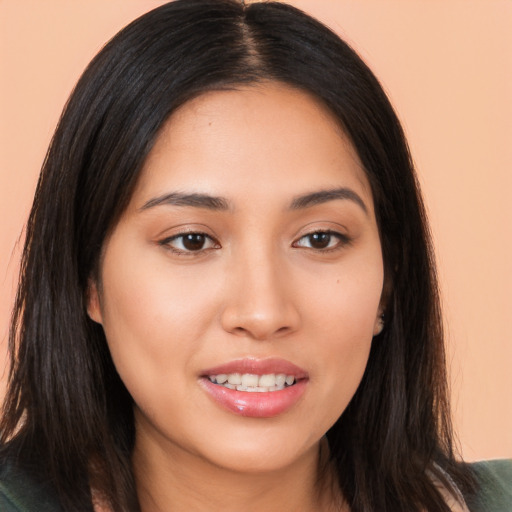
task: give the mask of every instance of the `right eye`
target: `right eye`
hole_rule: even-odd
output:
[[[329,230],[319,230],[306,234],[294,243],[294,247],[298,247],[310,249],[320,252],[328,252],[340,249],[350,243],[349,237],[343,234]]]
[[[208,235],[204,233],[196,232],[189,232],[185,233],[181,233],[165,239],[159,242],[160,245],[167,247],[172,251],[179,254],[186,254],[195,253],[211,249],[218,248],[219,244]]]

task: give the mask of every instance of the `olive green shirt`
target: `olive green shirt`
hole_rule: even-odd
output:
[[[22,474],[5,465],[0,467],[0,512],[63,512],[50,488],[43,483],[36,483],[24,474]],[[475,472],[480,486],[479,491],[475,496],[467,500],[467,504],[472,512],[512,512],[512,460],[496,460],[471,464]]]

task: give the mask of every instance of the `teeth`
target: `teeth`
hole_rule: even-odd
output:
[[[276,375],[274,374],[265,374],[267,375],[262,375],[259,379],[259,386],[262,387],[274,387],[276,384]]]
[[[241,379],[242,383],[242,384],[245,388],[250,387],[257,387],[258,385],[258,377],[257,375],[249,374],[243,374]]]
[[[286,381],[286,375],[284,374],[277,374],[275,377],[275,385],[278,386],[284,386],[284,385]]]
[[[242,383],[242,375],[238,373],[233,373],[235,374],[229,374],[228,377],[228,383],[236,386],[237,385],[241,385]]]
[[[208,377],[211,382],[221,385],[230,389],[235,389],[239,391],[252,392],[260,392],[279,391],[295,383],[295,376],[283,374],[265,374],[260,376],[253,374],[246,374],[234,373],[232,374],[227,374],[211,375]]]

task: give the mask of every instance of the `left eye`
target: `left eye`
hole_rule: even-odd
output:
[[[294,243],[294,247],[300,247],[309,248],[317,250],[334,249],[348,243],[348,238],[342,234],[329,231],[319,231],[317,232],[311,233],[304,236]]]
[[[209,236],[203,233],[194,233],[183,233],[163,240],[160,244],[168,247],[172,250],[179,253],[196,252],[216,247],[216,242]]]

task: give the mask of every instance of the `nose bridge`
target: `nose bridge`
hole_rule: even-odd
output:
[[[234,253],[230,270],[227,303],[222,316],[223,328],[230,332],[244,335],[259,339],[266,339],[287,333],[296,329],[300,320],[298,310],[287,282],[285,266],[280,253],[270,244],[251,244]]]

